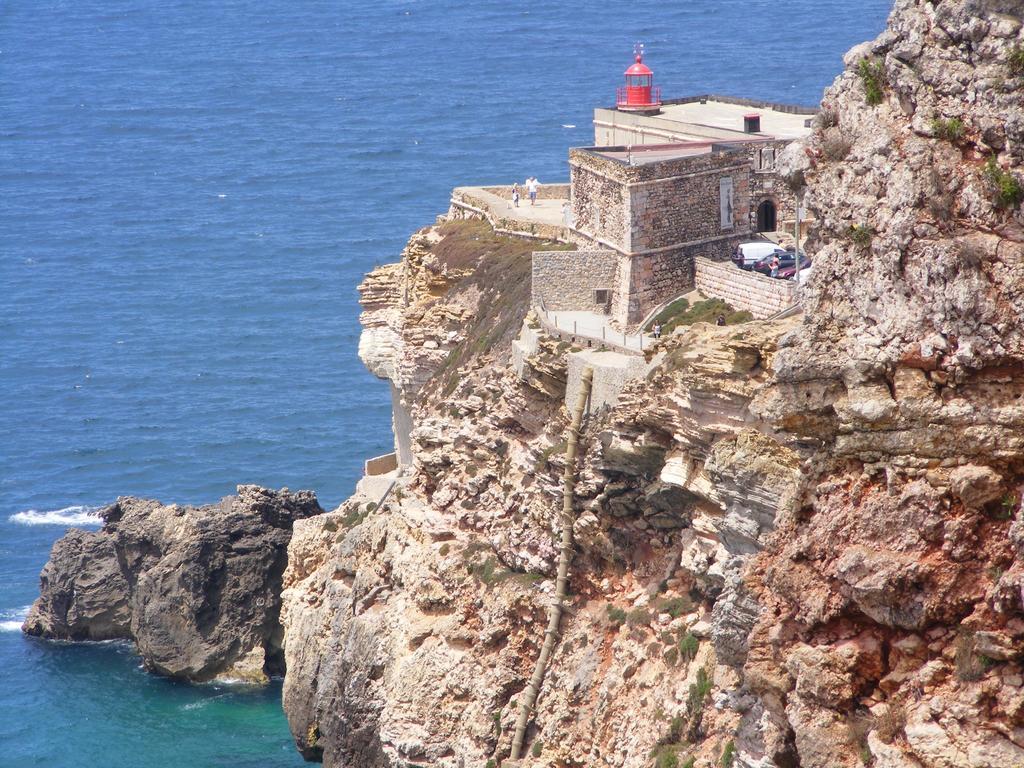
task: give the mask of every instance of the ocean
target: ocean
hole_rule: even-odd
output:
[[[444,211],[454,185],[567,179],[566,149],[592,143],[591,109],[610,103],[638,40],[666,98],[708,92],[813,105],[840,69],[842,52],[883,30],[888,0],[694,0],[690,2],[399,2],[108,0],[8,0],[0,11],[0,569],[0,767],[127,768],[300,765],[280,707],[280,686],[181,685],[147,675],[127,644],[68,645],[23,638],[19,629],[52,543],[70,526],[95,527],[95,508],[125,494],[189,503],[213,502],[243,483],[314,489],[328,509],[350,493],[364,459],[390,447],[388,391],[358,363],[357,285],[365,271],[396,258],[410,233]]]

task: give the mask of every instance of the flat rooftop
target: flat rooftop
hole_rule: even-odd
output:
[[[675,141],[714,139],[723,140],[747,136],[770,137],[780,139],[794,139],[808,135],[812,129],[806,124],[816,113],[815,109],[805,107],[711,95],[665,101],[659,113],[650,115],[620,111],[610,107],[595,110],[595,124],[610,121],[625,128],[633,126],[668,132]],[[757,113],[760,117],[760,133],[747,135],[744,130],[744,115]]]
[[[809,134],[811,129],[804,124],[812,115],[785,112],[772,108],[750,106],[708,99],[705,104],[699,101],[665,104],[660,115],[655,116],[675,122],[743,133],[743,119],[745,115],[755,113],[761,116],[761,133],[784,139],[798,138]]]
[[[742,143],[757,143],[767,141],[767,136],[745,134],[743,138],[723,144],[718,142],[698,141],[664,144],[579,148],[593,154],[635,166],[652,164],[668,160],[705,155],[717,151],[733,151]]]

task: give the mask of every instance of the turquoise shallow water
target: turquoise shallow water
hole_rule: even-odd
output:
[[[242,482],[315,489],[328,507],[349,493],[364,458],[389,447],[387,391],[357,363],[356,285],[364,271],[396,257],[410,232],[443,211],[452,185],[539,177],[543,182],[566,178],[565,149],[591,142],[590,110],[611,100],[635,40],[642,40],[666,97],[707,91],[813,104],[839,68],[842,51],[882,29],[888,1],[704,0],[672,5],[645,0],[633,3],[343,2],[46,1],[9,0],[0,12],[0,442],[0,767],[298,766],[279,705],[279,691],[174,684],[145,675],[126,645],[69,646],[26,640],[17,631],[50,545],[71,524],[89,523],[88,510],[125,493],[186,502],[214,501]]]

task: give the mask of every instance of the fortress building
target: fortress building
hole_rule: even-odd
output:
[[[759,233],[792,228],[797,204],[794,194],[776,173],[776,156],[790,141],[808,135],[815,109],[709,95],[664,101],[640,53],[625,74],[625,86],[618,89],[616,106],[594,109],[595,146],[570,149],[570,200],[569,237],[587,251],[588,259],[602,263],[601,274],[612,276],[612,284],[594,289],[592,310],[608,312],[619,325],[637,324],[650,310],[694,284],[694,260],[698,255],[722,261],[730,256],[736,245]]]

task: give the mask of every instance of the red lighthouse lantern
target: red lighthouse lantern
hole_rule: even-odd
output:
[[[651,113],[659,111],[661,104],[660,87],[653,86],[653,71],[642,63],[643,51],[643,45],[638,45],[635,50],[635,63],[625,71],[625,86],[617,89],[617,109],[624,111],[646,112]]]

